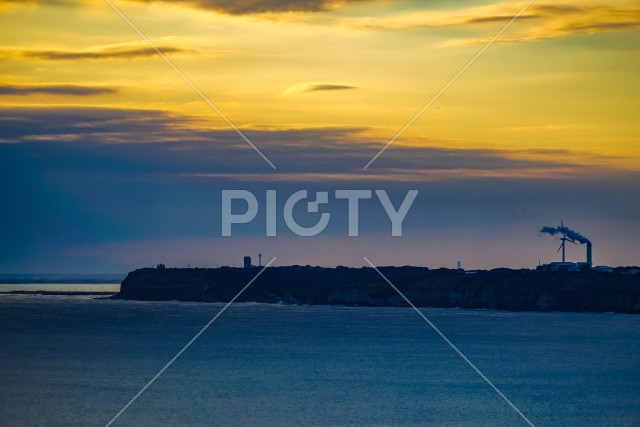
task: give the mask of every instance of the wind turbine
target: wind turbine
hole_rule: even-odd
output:
[[[564,230],[565,230],[562,219],[561,221],[561,228],[562,238],[560,239],[562,242],[560,246],[557,251],[558,253],[562,248],[562,261],[564,264],[565,260],[565,244],[567,241],[575,245],[577,245],[577,243],[573,240],[572,239],[567,237]]]

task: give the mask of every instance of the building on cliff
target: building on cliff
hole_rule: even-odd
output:
[[[243,267],[246,268],[250,268],[252,267],[251,258],[250,256],[244,256],[243,261]]]
[[[578,262],[576,263],[572,262],[554,262],[542,265],[537,267],[538,270],[547,271],[563,271],[572,272],[578,271],[587,270],[591,267],[588,263]]]

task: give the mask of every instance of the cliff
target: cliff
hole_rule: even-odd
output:
[[[640,275],[621,271],[606,273],[593,271],[567,272],[497,269],[487,271],[467,272],[445,269],[431,270],[419,267],[380,267],[381,271],[417,306],[475,308],[523,311],[615,312],[624,313],[640,313]],[[292,266],[288,267],[269,267],[236,301],[273,303],[316,304],[330,304],[360,306],[407,306],[406,302],[371,268],[331,268]],[[223,267],[215,269],[162,269],[144,268],[129,273],[121,285],[121,291],[113,298],[148,300],[171,300],[227,302],[259,272],[258,268],[243,269]]]

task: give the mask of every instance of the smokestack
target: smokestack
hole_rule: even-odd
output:
[[[592,265],[592,243],[590,242],[587,243],[586,256],[586,262],[589,267],[589,269]]]

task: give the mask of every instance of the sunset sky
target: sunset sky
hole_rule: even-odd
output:
[[[0,1],[0,189],[2,193],[0,256],[0,273],[124,272],[146,265],[208,265],[240,263],[243,255],[278,257],[277,264],[364,265],[363,255],[378,264],[405,264],[454,267],[458,259],[467,268],[531,267],[558,259],[556,239],[537,235],[539,226],[565,224],[592,239],[595,265],[639,265],[640,259],[640,3],[636,1],[536,1],[366,171],[363,167],[527,2],[523,1],[462,1],[184,0],[180,1],[118,0],[112,1],[278,168],[274,170],[103,0]],[[220,237],[220,189],[249,189],[263,200],[265,189],[278,189],[280,204],[297,189],[331,191],[337,188],[386,189],[397,204],[409,188],[421,191],[405,221],[404,237],[390,237],[390,224],[376,198],[361,204],[361,237],[347,237],[345,203],[331,202],[332,225],[319,237],[297,238],[280,223],[278,237],[264,238],[264,214],[231,237]],[[570,260],[583,261],[584,246],[567,248]]]

